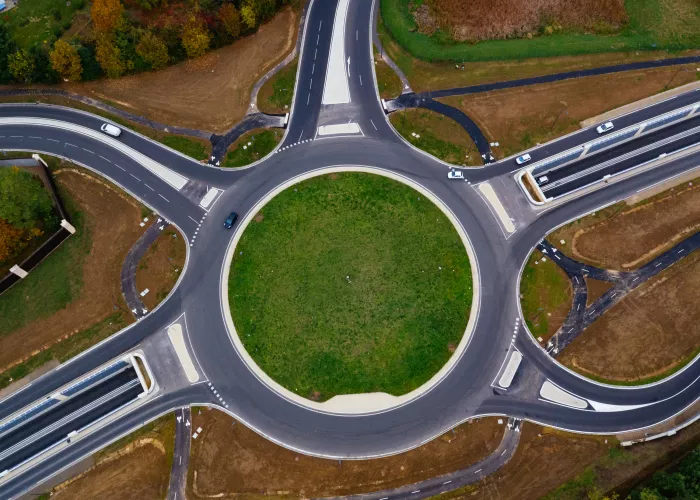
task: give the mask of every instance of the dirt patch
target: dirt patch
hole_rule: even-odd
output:
[[[584,331],[562,354],[559,359],[565,365],[583,373],[618,381],[631,381],[661,375],[692,358],[700,346],[700,310],[697,306],[697,287],[700,282],[700,252],[695,252],[629,294]]]
[[[463,425],[422,447],[397,456],[367,461],[336,461],[308,457],[280,447],[266,440],[219,411],[203,409],[201,413],[193,412],[193,427],[203,427],[202,436],[193,442],[188,487],[192,498],[203,498],[210,495],[263,494],[283,494],[288,496],[316,497],[365,492],[407,484],[466,467],[486,456],[501,443],[504,425],[498,425],[495,418],[487,418]]]
[[[258,212],[255,216],[254,218],[255,222],[262,222],[264,219],[264,215],[262,212]]]
[[[120,305],[122,300],[119,277],[122,263],[128,251],[144,231],[139,227],[140,217],[140,208],[125,196],[110,188],[102,181],[72,171],[64,170],[55,175],[59,189],[65,189],[76,202],[84,214],[87,228],[92,238],[92,246],[84,264],[83,275],[83,286],[79,297],[66,307],[50,317],[35,321],[7,335],[0,338],[0,366],[8,366],[70,335],[88,327],[112,314]]]
[[[98,499],[102,500],[143,499],[151,499],[164,498],[168,488],[169,472],[167,464],[165,451],[160,441],[150,440],[128,449],[102,461],[94,468],[67,484],[62,485],[53,492],[52,498],[65,499]]]
[[[136,274],[137,290],[149,289],[149,293],[141,299],[146,307],[151,310],[164,300],[175,285],[184,267],[186,256],[186,244],[182,236],[174,228],[168,228],[163,231],[140,260]]]
[[[200,58],[175,65],[160,71],[144,73],[113,80],[106,79],[78,84],[67,84],[62,87],[70,91],[87,95],[163,123],[222,133],[241,120],[248,108],[251,88],[254,83],[291,51],[294,46],[298,23],[297,15],[290,7],[277,15],[268,23],[260,27],[257,33],[243,38],[226,47],[213,51]]]
[[[587,286],[587,302],[586,306],[589,306],[599,298],[607,291],[615,285],[613,283],[589,278],[584,278]]]
[[[640,203],[634,207],[625,207],[614,216],[594,225],[577,230],[573,237],[572,248],[575,257],[609,269],[626,270],[641,266],[653,258],[694,233],[700,228],[700,182],[690,182],[665,192],[660,196]]]
[[[695,80],[695,66],[685,66],[678,72],[679,67],[660,68],[581,78],[552,83],[446,98],[440,100],[459,108],[473,119],[491,141],[501,143],[494,150],[495,156],[502,158],[577,130],[582,120],[660,92],[666,85],[670,88]]]
[[[550,34],[563,29],[573,29],[611,33],[618,30],[627,20],[624,0],[489,0],[473,1],[466,4],[460,0],[430,0],[431,10],[440,22],[452,35],[458,41],[473,41],[530,36],[539,32]]]

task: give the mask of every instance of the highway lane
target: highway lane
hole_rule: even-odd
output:
[[[543,378],[549,378],[580,396],[611,404],[643,404],[656,402],[666,395],[677,394],[665,403],[631,411],[593,414],[540,401],[531,393],[506,392],[505,396],[496,396],[491,386],[510,347],[513,326],[520,315],[517,286],[520,269],[530,251],[553,227],[590,210],[629,195],[668,176],[697,166],[688,158],[617,183],[546,212],[525,228],[506,238],[489,207],[473,187],[463,181],[447,182],[445,167],[397,140],[393,131],[377,130],[377,137],[330,138],[301,144],[281,152],[254,168],[231,176],[227,189],[201,225],[196,245],[190,249],[189,265],[174,296],[135,326],[0,404],[0,415],[50,392],[54,380],[69,380],[132,347],[185,311],[192,347],[206,375],[229,404],[228,411],[268,438],[287,447],[315,455],[350,458],[384,455],[415,447],[468,418],[488,412],[501,413],[577,430],[606,432],[653,423],[680,410],[700,392],[692,378],[700,373],[695,363],[680,375],[655,386],[636,389],[610,388],[576,377],[559,366],[520,329],[516,343]],[[337,164],[372,165],[404,175],[428,188],[450,208],[470,236],[477,258],[481,289],[477,325],[471,343],[451,372],[434,389],[402,406],[385,412],[356,416],[335,415],[312,410],[289,401],[259,380],[237,355],[221,318],[220,279],[227,245],[233,234],[220,226],[224,215],[233,208],[243,215],[274,187],[302,173]],[[187,404],[216,402],[201,384],[188,390],[162,394],[158,400],[126,416],[124,421],[109,427],[60,453],[57,458],[0,487],[0,494],[11,496],[87,452],[110,442],[115,429],[125,430],[163,411]],[[294,122],[303,87],[299,85],[290,127],[298,131],[319,118],[311,109],[299,112],[299,123]],[[316,40],[306,32],[301,69],[316,50]],[[486,179],[499,176],[503,167],[498,165],[476,171]],[[332,17],[317,0],[311,8],[309,19],[314,20],[315,10]],[[351,58],[371,58],[359,43]],[[346,30],[346,45],[359,42],[352,30]],[[351,0],[350,13],[361,10],[357,0]],[[111,149],[103,144],[98,144],[99,155]],[[349,88],[353,97],[356,90],[359,80]],[[361,94],[362,106],[373,107]],[[316,29],[310,20],[306,30]],[[311,96],[320,101],[321,91]]]

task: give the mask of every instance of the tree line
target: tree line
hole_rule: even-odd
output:
[[[18,48],[7,24],[0,21],[0,83],[57,83],[61,81],[93,80],[105,76],[114,79],[126,74],[159,69],[180,61],[199,57],[211,49],[221,47],[255,31],[261,23],[267,22],[281,7],[299,0],[196,0],[192,3],[175,3],[169,4],[168,0],[137,0],[142,13],[151,20],[145,24],[124,8],[121,0],[93,0],[90,10],[93,31],[87,36],[70,40],[58,39],[48,47],[39,42],[28,48]]]

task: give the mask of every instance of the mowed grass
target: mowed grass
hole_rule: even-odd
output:
[[[693,0],[626,0],[625,6],[629,20],[627,26],[617,35],[602,35],[566,32],[550,35],[537,36],[530,39],[524,38],[501,40],[489,40],[477,43],[458,43],[451,40],[448,34],[440,31],[431,36],[419,33],[409,8],[412,0],[380,0],[381,11],[385,26],[397,42],[413,56],[426,61],[447,61],[460,62],[517,59],[611,52],[666,49],[673,50],[696,48],[700,43],[700,4]]]
[[[281,140],[283,136],[283,131],[276,129],[255,129],[243,135],[231,145],[226,155],[224,162],[221,166],[227,168],[236,168],[244,166],[259,160],[263,158],[273,150]]]
[[[290,111],[292,101],[294,93],[298,63],[298,58],[295,58],[288,66],[282,69],[262,86],[258,95],[258,107],[262,112],[274,114],[284,113]]]
[[[521,305],[524,317],[530,331],[535,337],[542,336],[547,336],[550,328],[549,315],[564,307],[569,307],[571,303],[571,287],[567,277],[561,269],[548,258],[545,262],[541,262],[542,254],[536,250],[530,257],[522,275],[520,288],[521,296]],[[538,264],[534,263],[539,260]]]
[[[229,296],[234,323],[245,348],[263,370],[284,387],[304,397],[325,400],[339,394],[385,392],[396,395],[407,393],[424,383],[445,364],[465,331],[472,299],[472,277],[468,256],[459,236],[445,215],[421,194],[400,183],[372,174],[344,173],[310,179],[287,189],[267,204],[246,229],[236,249],[229,278]]]
[[[172,135],[161,138],[160,141],[165,145],[197,160],[206,160],[209,156],[210,146],[203,140],[195,140],[181,136]]]
[[[52,254],[29,273],[26,277],[0,296],[0,337],[10,333],[37,319],[45,318],[64,308],[78,296],[83,285],[81,269],[92,245],[92,240],[89,228],[82,211],[78,210],[77,206],[66,190],[61,190],[61,197],[71,217],[71,222],[77,229],[76,233],[63,242]]]
[[[444,161],[454,164],[463,165],[482,165],[483,161],[474,143],[468,133],[455,121],[436,112],[423,109],[407,109],[390,114],[390,121],[396,130],[400,134],[413,145]],[[418,138],[411,134],[418,134]]]

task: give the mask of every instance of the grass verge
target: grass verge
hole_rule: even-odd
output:
[[[627,27],[618,35],[605,35],[566,33],[528,38],[502,40],[490,40],[477,43],[457,43],[441,30],[431,36],[420,33],[410,11],[411,0],[380,0],[382,18],[388,30],[397,42],[413,56],[426,61],[449,61],[454,62],[519,59],[593,53],[669,49],[673,50],[694,49],[700,44],[700,7],[689,4],[687,9],[677,10],[674,5],[682,3],[659,0],[627,0],[626,5],[629,21]]]
[[[468,134],[457,122],[438,113],[423,109],[407,109],[390,114],[390,122],[401,135],[413,145],[444,161],[454,164],[463,165],[483,165],[482,160],[475,145]]]
[[[391,99],[399,96],[402,92],[402,84],[400,79],[391,67],[381,59],[375,47],[374,52],[375,68],[378,90],[381,98],[386,99]]]
[[[210,145],[205,140],[197,140],[181,136],[169,135],[161,138],[160,142],[171,148],[197,160],[205,160],[209,157],[209,153],[211,149]]]
[[[236,168],[244,166],[259,160],[264,157],[272,151],[282,139],[284,132],[280,129],[254,129],[244,134],[231,145],[222,166],[226,168]]]
[[[290,111],[292,101],[294,93],[298,63],[298,56],[288,65],[282,69],[265,83],[261,88],[258,95],[258,107],[263,113],[278,114],[285,113]]]
[[[426,198],[403,184],[376,175],[351,173],[317,177],[291,187],[267,204],[246,229],[236,250],[229,278],[229,298],[239,337],[257,364],[278,383],[302,396],[322,401],[338,394],[377,392],[404,394],[426,382],[448,360],[465,331],[472,298],[472,280],[469,260],[458,234],[443,213]]]
[[[554,263],[548,257],[545,263],[541,261],[543,255],[538,251],[534,251],[524,269],[520,287],[522,311],[530,332],[536,337],[543,337],[545,341],[561,326],[571,305],[571,285],[565,273]]]
[[[55,359],[62,363],[72,358],[127,326],[131,321],[125,312],[120,311],[108,317],[100,322],[61,341],[5,371],[0,372],[0,389],[8,386],[11,382],[21,379],[51,360]]]

